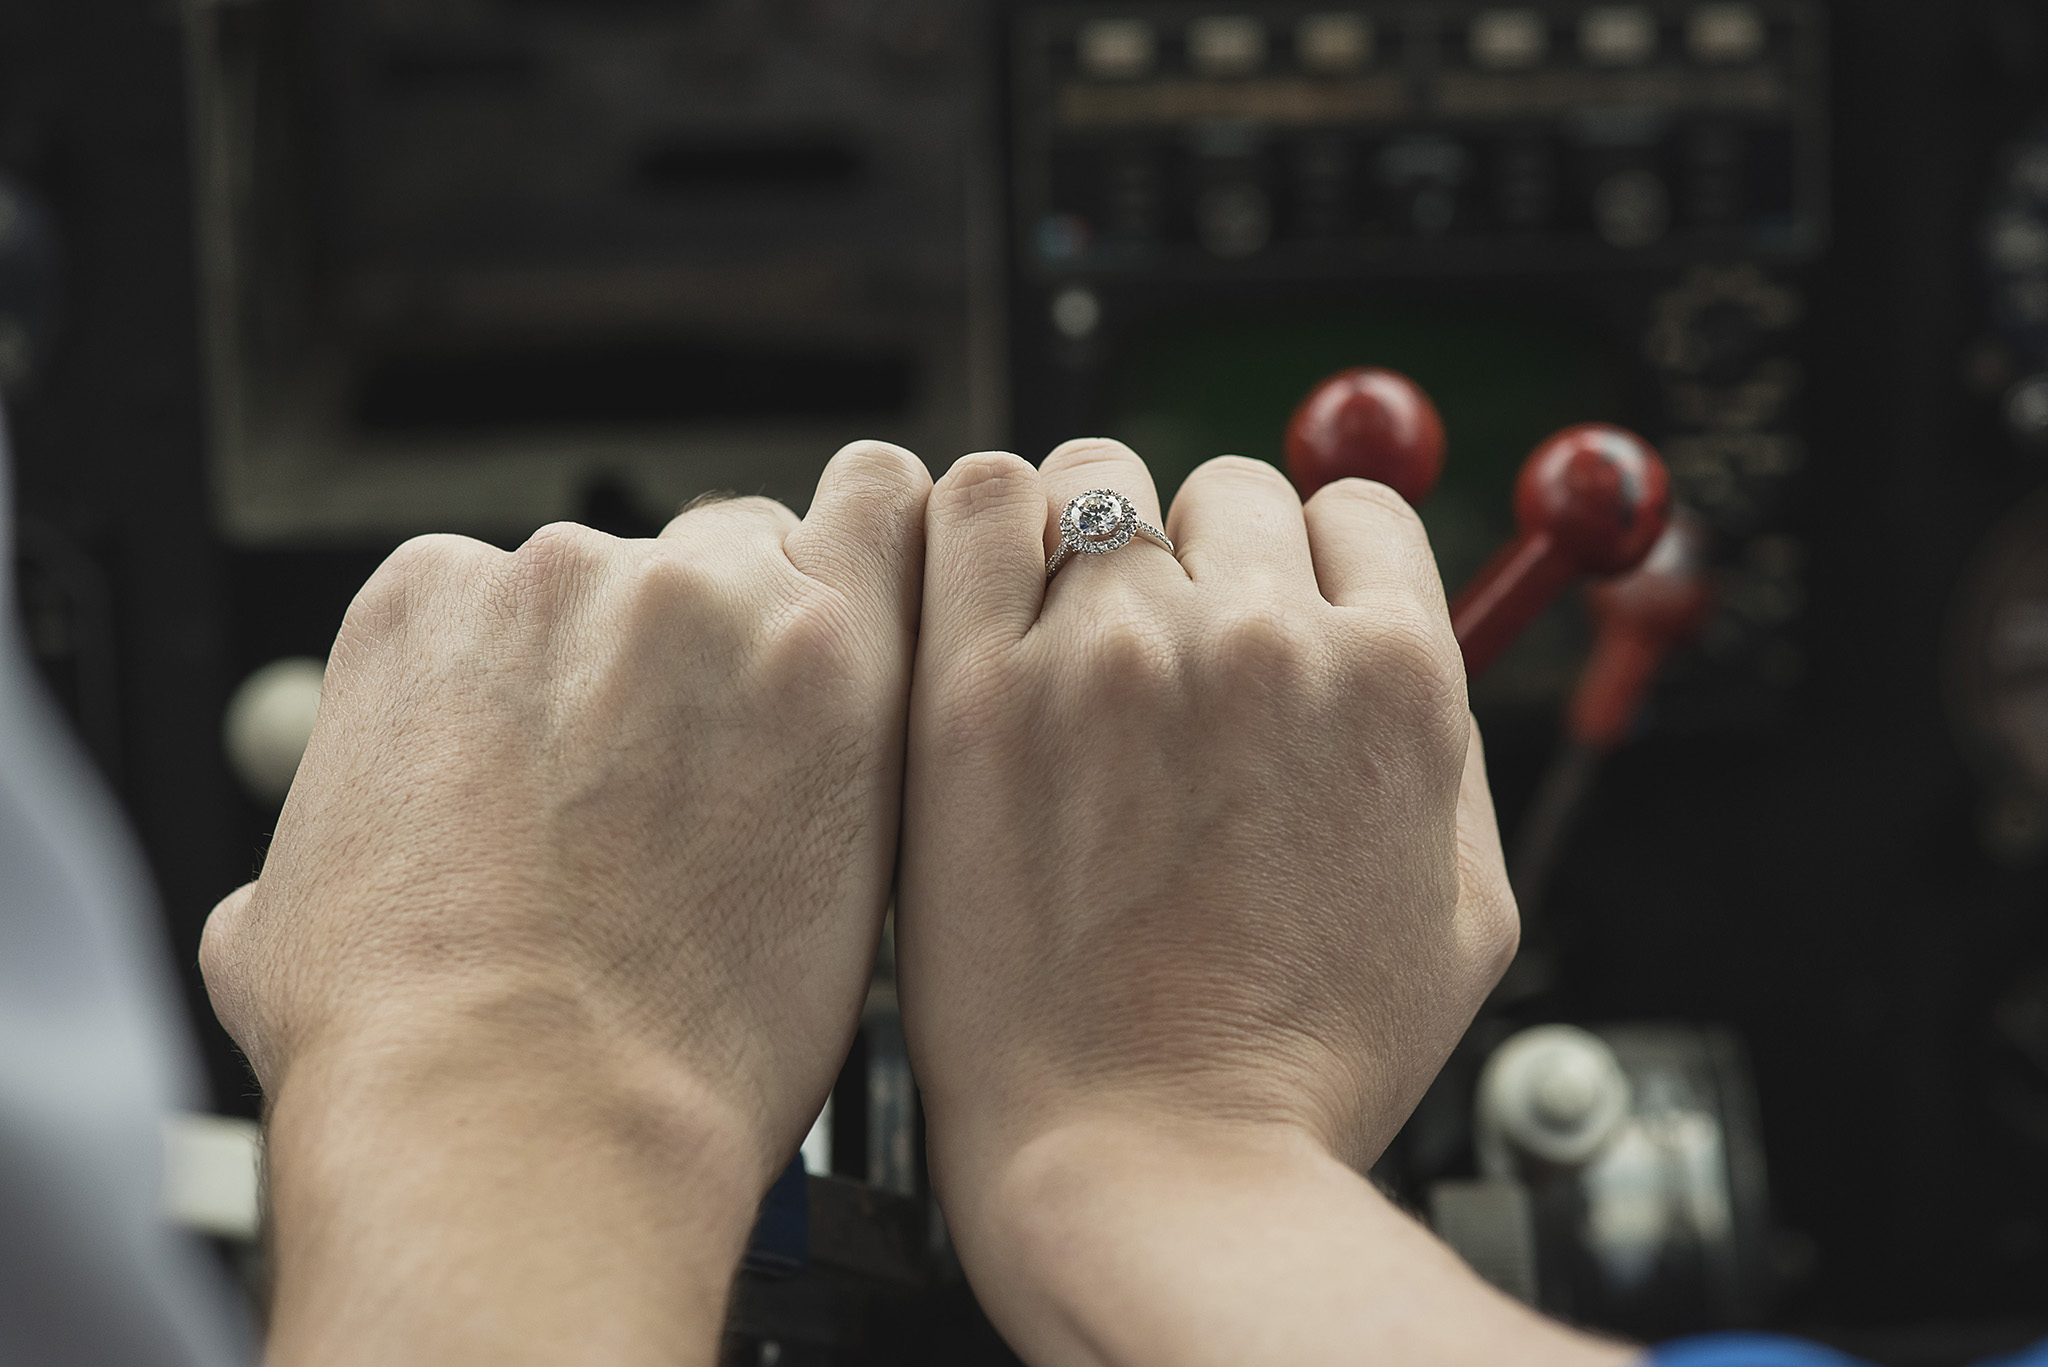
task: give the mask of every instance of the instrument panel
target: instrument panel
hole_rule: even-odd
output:
[[[1068,431],[1109,430],[1146,452],[1167,493],[1200,460],[1228,451],[1277,461],[1286,415],[1318,378],[1364,357],[1415,377],[1443,408],[1452,450],[1443,486],[1422,508],[1448,585],[1463,581],[1510,529],[1502,495],[1522,457],[1545,433],[1572,422],[1606,419],[1641,430],[1666,453],[1680,500],[1711,525],[1727,589],[1706,641],[1660,709],[1668,725],[1727,730],[1767,725],[1803,672],[1804,545],[1784,517],[1810,446],[1803,428],[1805,273],[1829,240],[1829,101],[1823,17],[1817,5],[1262,6],[1253,14],[1157,3],[1137,6],[1021,6],[1011,21],[1012,367],[1020,440],[1034,450]],[[1583,618],[1570,606],[1541,621],[1509,662],[1474,693],[1482,714],[1554,711],[1587,648]]]
[[[1469,262],[1497,271],[1611,264],[1615,253],[1653,251],[1665,261],[1715,250],[1798,258],[1826,240],[1825,103],[1818,12],[1810,5],[1487,7],[1464,6],[1262,7],[1254,14],[1220,14],[1199,6],[1028,9],[1014,30],[1016,239],[1040,276],[1164,269],[1298,271],[1325,275]]]
[[[0,235],[0,335],[30,339],[6,384],[19,459],[22,575],[39,658],[148,843],[184,964],[207,908],[254,867],[276,813],[227,768],[219,732],[235,687],[277,659],[321,655],[357,583],[409,531],[448,527],[508,541],[557,516],[638,534],[706,486],[805,497],[809,476],[848,435],[891,436],[932,459],[1106,430],[1147,455],[1166,495],[1197,462],[1227,451],[1278,460],[1287,415],[1315,381],[1352,364],[1401,369],[1436,398],[1450,442],[1445,475],[1422,511],[1453,588],[1510,532],[1507,488],[1532,444],[1564,424],[1612,420],[1649,437],[1708,535],[1717,606],[1696,644],[1671,662],[1630,740],[1593,771],[1540,910],[1553,971],[1539,991],[1493,1006],[1376,1175],[1426,1217],[1438,1195],[1486,1240],[1502,1230],[1476,1108],[1486,1063],[1520,1032],[1570,1025],[1607,1044],[1638,1091],[1628,1153],[1567,1183],[1531,1178],[1529,1295],[1643,1333],[1761,1321],[1893,1363],[1958,1364],[2039,1334],[2048,1252],[2048,770],[2038,620],[2048,599],[2048,293],[2048,16],[2010,0],[1571,3],[939,3],[935,0],[242,0],[182,7],[112,0],[88,24],[66,0],[0,0],[0,169],[28,235]],[[1008,1361],[962,1285],[922,1186],[915,1102],[884,963],[810,1189],[810,1266],[749,1274],[736,1306],[732,1362]],[[1568,598],[1474,692],[1505,836],[1537,809],[1592,627]],[[253,1112],[250,1085],[193,987],[220,1108]],[[1668,1248],[1630,1227],[1627,1182],[1656,1179]],[[1612,1276],[1648,1266],[1632,1300]]]
[[[990,122],[981,10],[929,0],[789,6],[722,0],[693,4],[285,2],[197,7],[190,45],[216,516],[232,537],[250,546],[345,542],[447,526],[504,536],[599,505],[622,504],[655,523],[707,486],[766,492],[802,503],[826,457],[851,431],[938,451],[994,443],[1001,417],[994,293],[977,285],[996,239],[993,181],[977,158]]]

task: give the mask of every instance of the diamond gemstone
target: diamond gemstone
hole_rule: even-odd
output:
[[[1117,500],[1105,494],[1091,494],[1083,497],[1075,509],[1074,524],[1082,536],[1092,539],[1101,539],[1115,534],[1123,519],[1123,510]]]

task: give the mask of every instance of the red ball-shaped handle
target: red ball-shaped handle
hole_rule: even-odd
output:
[[[1564,429],[1543,442],[1526,461],[1516,484],[1514,503],[1519,532],[1479,572],[1451,604],[1452,623],[1470,676],[1481,674],[1571,581],[1583,575],[1616,575],[1637,565],[1663,532],[1669,515],[1669,475],[1650,444],[1627,430],[1606,424],[1586,424]]]
[[[1390,486],[1412,505],[1421,502],[1435,486],[1443,467],[1446,440],[1440,415],[1424,391],[1409,378],[1391,370],[1363,367],[1341,371],[1318,384],[1297,408],[1287,427],[1285,445],[1286,468],[1304,499],[1329,482],[1350,476],[1371,479]]]
[[[1669,516],[1669,475],[1659,455],[1644,439],[1619,426],[1592,422],[1563,429],[1543,442],[1530,456],[1518,477],[1514,502],[1517,525],[1524,534],[1546,533],[1583,573],[1602,575],[1618,574],[1640,563],[1663,533]]]

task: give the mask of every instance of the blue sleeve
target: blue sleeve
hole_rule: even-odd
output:
[[[2043,1341],[2026,1350],[2009,1357],[1988,1360],[1980,1367],[2048,1367],[2048,1341]]]
[[[1718,1334],[1678,1340],[1655,1349],[1649,1361],[1649,1367],[1869,1367],[1860,1361],[1824,1347],[1784,1337],[1758,1334]]]
[[[1718,1334],[1675,1341],[1653,1350],[1646,1367],[1869,1367],[1866,1363],[1825,1347],[1779,1336],[1755,1334]],[[2048,1367],[2048,1341],[2015,1356],[1986,1362],[1980,1367]]]

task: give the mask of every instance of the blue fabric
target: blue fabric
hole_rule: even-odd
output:
[[[1657,1348],[1650,1359],[1651,1367],[1869,1367],[1859,1360],[1818,1345],[1774,1335],[1750,1334],[1717,1334],[1680,1340]]]
[[[1862,1361],[1821,1346],[1778,1336],[1754,1334],[1720,1334],[1684,1339],[1658,1347],[1649,1360],[1649,1367],[1869,1367]],[[2019,1354],[1983,1363],[1980,1367],[2048,1367],[2048,1341]]]
[[[745,1255],[745,1266],[750,1270],[782,1276],[801,1271],[808,1265],[809,1233],[809,1197],[808,1178],[800,1152],[774,1183],[761,1204]]]

